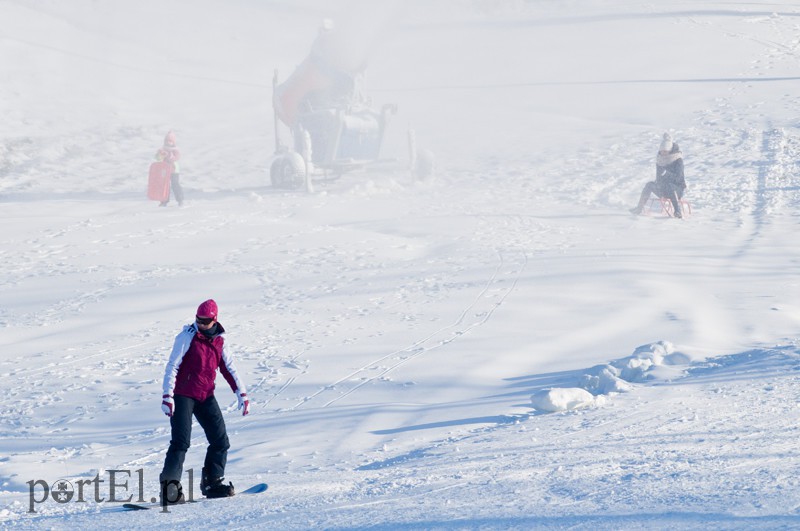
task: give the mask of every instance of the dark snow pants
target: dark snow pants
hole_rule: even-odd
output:
[[[185,456],[191,442],[192,416],[194,416],[204,431],[209,444],[205,458],[204,467],[209,478],[223,478],[229,446],[229,442],[223,417],[217,401],[213,395],[203,402],[185,396],[175,395],[174,400],[174,412],[171,418],[171,439],[160,481],[181,480]]]
[[[680,200],[683,194],[683,188],[675,186],[671,183],[658,183],[654,180],[646,184],[643,189],[637,207],[640,212],[643,208],[651,193],[661,198],[666,198],[670,200],[673,206],[674,212],[679,213],[681,212]]]
[[[183,204],[184,196],[183,191],[180,182],[180,177],[179,173],[171,173],[171,190],[179,204]]]

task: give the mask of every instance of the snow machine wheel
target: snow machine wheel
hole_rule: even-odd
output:
[[[305,163],[301,155],[295,152],[290,152],[279,156],[274,160],[270,168],[271,185],[276,188],[295,189],[305,186]]]
[[[413,171],[415,178],[419,180],[427,180],[433,177],[435,168],[434,160],[434,156],[432,152],[428,150],[419,150],[416,155]]]

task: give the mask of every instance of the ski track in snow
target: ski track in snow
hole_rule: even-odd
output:
[[[448,344],[477,326],[484,324],[513,289],[524,268],[525,261],[516,270],[516,277],[510,281],[510,285],[496,301],[486,301],[488,292],[493,285],[499,282],[498,275],[505,266],[502,254],[499,258],[497,268],[487,283],[474,300],[458,317],[453,323],[442,328],[404,348],[394,351],[374,360],[334,382],[330,383],[285,411],[292,411],[327,392],[338,391],[339,395],[324,402],[321,407],[325,408],[355,392],[360,388],[371,383],[377,379],[383,378],[397,368],[435,349]],[[345,390],[340,389],[345,382],[351,382],[351,387]],[[490,304],[487,308],[477,307],[479,303]],[[364,375],[375,372],[376,368],[381,372],[368,376]],[[388,366],[382,364],[390,359]]]

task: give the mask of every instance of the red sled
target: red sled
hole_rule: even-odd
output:
[[[152,163],[149,170],[148,188],[147,195],[148,199],[163,202],[168,201],[170,194],[170,182],[173,165],[170,162],[162,161]]]

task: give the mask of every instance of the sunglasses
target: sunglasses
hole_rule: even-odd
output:
[[[196,316],[196,322],[201,325],[208,325],[212,323],[215,319],[212,317],[206,318],[202,318],[198,316]]]

